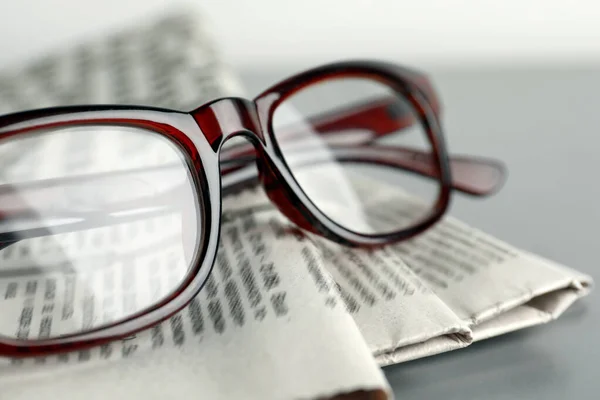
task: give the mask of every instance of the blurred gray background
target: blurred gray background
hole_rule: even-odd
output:
[[[175,5],[192,5],[200,7],[212,22],[213,28],[225,54],[237,66],[263,66],[277,64],[292,64],[300,67],[340,57],[382,57],[415,64],[489,64],[518,65],[543,62],[567,64],[598,61],[600,46],[600,4],[594,0],[506,0],[500,1],[458,0],[419,0],[409,1],[387,0],[304,0],[300,1],[260,0],[245,1],[231,0],[118,0],[87,1],[66,0],[21,0],[1,3],[0,53],[3,61],[26,57],[53,46],[88,35],[109,31],[114,27],[140,20]]]
[[[503,190],[492,198],[481,200],[455,196],[452,214],[508,242],[586,272],[598,280],[597,250],[600,192],[598,188],[600,115],[600,5],[597,1],[509,0],[498,2],[430,0],[416,1],[305,0],[292,3],[274,0],[232,1],[195,1],[209,17],[226,58],[242,78],[249,94],[254,94],[287,75],[312,65],[344,58],[373,57],[389,59],[417,67],[429,73],[444,102],[444,124],[451,152],[495,156],[508,164],[510,176]],[[595,341],[600,325],[600,302],[594,292],[553,323],[482,342],[462,350],[384,369],[398,399],[562,399],[567,398],[596,399],[599,388],[597,368],[600,352]],[[44,51],[88,35],[105,31],[173,4],[162,0],[108,0],[94,4],[72,0],[38,1],[24,0],[0,5],[3,23],[0,27],[0,59],[7,65],[17,64]]]

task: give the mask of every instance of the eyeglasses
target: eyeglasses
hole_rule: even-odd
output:
[[[289,220],[305,230],[347,246],[377,247],[411,238],[434,225],[446,213],[453,190],[476,196],[490,195],[501,187],[505,175],[502,163],[488,158],[448,155],[440,123],[440,104],[428,79],[420,72],[389,63],[352,61],[325,65],[300,73],[268,89],[251,101],[240,98],[220,98],[189,112],[137,106],[100,105],[51,108],[0,116],[0,159],[2,175],[0,191],[0,355],[15,357],[38,356],[80,349],[122,339],[169,318],[191,302],[207,281],[217,254],[223,194],[260,183],[270,200]]]

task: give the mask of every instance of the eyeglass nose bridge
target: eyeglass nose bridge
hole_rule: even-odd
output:
[[[267,147],[259,117],[258,111],[254,102],[241,98],[223,98],[203,106],[191,113],[216,154],[220,152],[221,172],[234,170],[251,162],[255,162],[258,169],[258,178],[270,199],[279,210],[298,226],[307,230],[329,237],[336,241],[341,239],[325,230],[319,229],[320,225],[312,214],[300,200],[286,182],[281,170],[273,162],[273,156]],[[231,152],[223,153],[222,145],[229,139],[237,135],[245,136],[250,142],[247,146],[239,146]]]
[[[191,112],[191,114],[200,128],[213,150],[217,152],[226,141],[230,138],[239,135],[245,135],[255,146],[259,143],[264,144],[264,138],[255,104],[251,101],[243,98],[235,97],[229,97],[216,100],[197,109]]]

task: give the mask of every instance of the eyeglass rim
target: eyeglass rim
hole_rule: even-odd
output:
[[[191,116],[185,113],[140,106],[122,107],[101,106],[66,107],[27,112],[31,117],[9,125],[4,125],[0,116],[0,135],[7,137],[55,127],[69,127],[90,125],[123,126],[151,131],[178,146],[188,165],[188,170],[197,195],[199,220],[203,226],[199,226],[195,250],[186,275],[177,287],[159,301],[122,319],[86,331],[45,339],[23,340],[0,335],[0,355],[13,358],[36,357],[81,350],[128,338],[137,333],[163,322],[181,310],[195,297],[205,284],[213,267],[217,251],[220,228],[220,178],[218,174],[218,160],[201,133]],[[17,128],[7,133],[5,127]],[[207,167],[212,164],[213,168]]]
[[[444,135],[439,122],[439,102],[424,76],[418,72],[393,63],[369,60],[360,60],[331,63],[313,68],[291,77],[269,88],[254,99],[265,136],[266,146],[277,155],[268,159],[273,165],[270,169],[280,172],[287,172],[287,176],[277,181],[285,181],[290,190],[284,187],[276,188],[289,198],[291,206],[303,208],[300,213],[275,201],[282,212],[299,226],[347,246],[375,247],[408,239],[417,235],[428,229],[442,218],[450,204],[452,192],[452,177]],[[292,96],[310,86],[332,78],[339,79],[346,77],[356,77],[377,80],[408,100],[415,109],[420,113],[421,121],[431,144],[435,160],[440,172],[438,195],[434,206],[418,221],[407,228],[380,234],[369,234],[357,232],[341,225],[323,213],[305,193],[297,181],[286,162],[273,128],[273,115],[279,106]]]

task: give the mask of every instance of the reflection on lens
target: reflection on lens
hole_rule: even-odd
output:
[[[288,98],[274,111],[273,130],[285,160],[299,186],[319,210],[342,227],[363,234],[385,234],[412,227],[428,215],[439,195],[438,166],[428,137],[415,110],[407,99],[377,81],[359,78],[343,78],[324,81],[307,87]]]
[[[201,233],[188,227],[201,226],[195,186],[182,151],[165,137],[153,132],[121,126],[78,126],[0,139],[0,270],[0,335],[25,340],[43,339],[84,332],[123,320],[158,303],[180,286],[189,272],[191,254],[195,252]],[[183,224],[184,219],[198,222]]]

